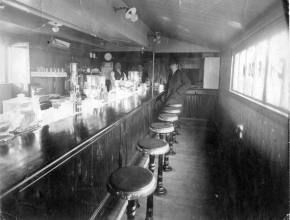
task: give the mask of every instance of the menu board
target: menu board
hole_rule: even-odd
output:
[[[110,78],[110,73],[113,69],[113,62],[102,62],[101,71],[102,73],[106,78],[108,81]]]
[[[210,89],[218,89],[219,84],[219,80],[220,62],[220,58],[218,57],[206,57],[204,61],[204,73],[203,88]]]

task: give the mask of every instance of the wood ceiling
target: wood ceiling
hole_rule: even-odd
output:
[[[124,3],[128,5],[129,8],[136,7],[138,16],[149,28],[152,32],[160,32],[160,35],[170,38],[214,49],[220,50],[227,45],[229,41],[240,35],[253,25],[263,19],[272,9],[279,10],[284,14],[283,1],[281,0],[123,0]]]
[[[126,51],[126,48],[135,48],[140,51],[142,46],[149,47],[153,44],[147,36],[158,31],[161,36],[219,51],[221,51],[230,44],[233,40],[242,35],[274,11],[278,11],[283,16],[287,0],[44,0],[46,1],[32,0],[21,1],[2,0],[6,6],[4,9],[0,10],[0,21],[1,31],[19,35],[44,34],[49,36],[54,35],[74,41],[78,41],[89,46],[90,50],[97,51],[113,50]],[[138,22],[132,22],[125,19],[125,11],[121,10],[116,12],[113,7],[125,7],[136,7],[139,18]],[[63,24],[58,33],[51,32],[51,27],[46,25],[49,20],[57,21]]]

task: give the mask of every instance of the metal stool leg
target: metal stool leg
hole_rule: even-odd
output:
[[[167,194],[167,190],[163,187],[163,172],[162,167],[163,155],[161,154],[160,153],[159,157],[158,174],[157,187],[154,193],[155,196],[165,196]]]
[[[170,149],[168,153],[170,154],[168,155],[175,155],[176,153],[173,149],[173,132],[169,132],[171,133],[167,134],[167,138],[169,141],[169,145]]]
[[[177,125],[175,127],[176,135],[180,135],[179,131],[178,133],[178,128],[180,128],[179,122],[180,123],[178,119],[175,123]]]
[[[146,216],[145,220],[153,220],[153,193],[151,194],[147,197],[147,203]],[[149,155],[149,170],[153,173],[154,173],[155,167],[155,162],[154,164],[155,156],[156,155]]]
[[[127,219],[129,220],[133,220],[135,219],[136,211],[136,200],[130,200],[128,201],[127,210]]]
[[[164,172],[168,172],[172,171],[172,167],[169,166],[169,150],[165,155],[163,169]],[[169,144],[169,134],[166,134],[166,140]]]
[[[177,125],[175,121],[173,123],[174,128],[173,135],[173,143],[178,143],[177,139],[176,141],[177,129]]]

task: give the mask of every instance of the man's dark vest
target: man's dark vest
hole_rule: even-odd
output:
[[[113,70],[115,74],[115,80],[120,80],[122,77],[124,80],[124,72],[123,74],[120,70],[121,74],[114,68]]]

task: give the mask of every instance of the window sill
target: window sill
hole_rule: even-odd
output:
[[[255,111],[272,120],[279,124],[284,126],[288,126],[288,114],[284,112],[271,107],[267,105],[261,103],[250,98],[240,94],[233,91],[228,91],[229,95],[233,98],[249,107]]]

